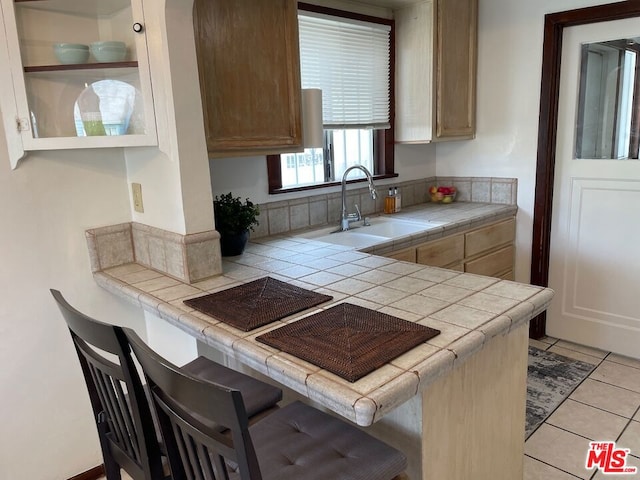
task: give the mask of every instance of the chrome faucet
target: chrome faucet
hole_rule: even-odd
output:
[[[362,220],[361,214],[357,204],[355,205],[356,211],[355,213],[347,213],[346,202],[346,180],[349,172],[355,169],[359,169],[365,173],[368,183],[369,189],[372,199],[376,200],[377,195],[372,176],[368,169],[361,165],[355,165],[346,169],[343,175],[341,184],[342,186],[342,211],[340,227],[338,231],[347,231],[350,227],[350,223]]]

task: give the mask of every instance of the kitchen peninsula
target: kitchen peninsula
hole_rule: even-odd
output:
[[[409,479],[522,479],[526,388],[528,321],[547,308],[554,292],[549,289],[386,258],[297,236],[278,236],[252,241],[243,255],[223,261],[223,274],[190,285],[134,262],[94,269],[94,279],[104,288],[154,314],[160,322],[169,322],[222,355],[226,362],[286,387],[289,398],[301,397],[355,423],[405,452],[409,459]],[[352,383],[314,365],[254,340],[257,336],[344,301],[441,330],[440,334],[387,363],[382,367]],[[184,300],[236,286],[266,276],[334,297],[332,301],[245,333],[186,306]],[[513,216],[515,207],[476,208],[441,225],[432,233],[437,236]],[[132,245],[107,246],[99,240],[103,229],[87,231],[93,264],[109,264],[105,257]],[[106,227],[111,235],[120,228],[125,233],[130,224]]]

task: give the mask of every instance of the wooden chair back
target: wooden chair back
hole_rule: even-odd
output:
[[[132,349],[142,368],[148,384],[162,433],[173,479],[178,480],[228,480],[230,472],[229,465],[236,464],[241,480],[262,480],[254,447],[249,434],[247,415],[241,393],[218,384],[201,380],[185,373],[149,348],[132,330],[124,329]]]
[[[161,455],[149,404],[129,348],[128,342],[122,328],[100,322],[85,315],[71,306],[58,290],[51,290],[69,329],[79,360],[87,387],[99,434],[107,478],[120,479],[120,467],[136,480],[156,480],[164,478]]]

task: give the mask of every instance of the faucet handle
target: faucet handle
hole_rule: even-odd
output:
[[[354,205],[357,212],[357,219],[358,221],[362,219],[361,214],[358,204],[356,204]]]

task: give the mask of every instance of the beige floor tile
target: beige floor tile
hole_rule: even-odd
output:
[[[638,410],[638,412],[636,414],[633,419],[637,421],[640,421],[640,410]]]
[[[628,390],[588,378],[570,395],[569,398],[607,411],[628,418],[632,417],[640,405],[640,393],[632,392]]]
[[[629,419],[571,400],[565,400],[547,420],[547,423],[595,441],[600,440],[615,440],[624,429]]]
[[[622,434],[618,442],[617,441],[617,446],[621,448],[630,448],[630,454],[637,458],[640,458],[640,422],[631,421]],[[639,479],[640,477],[640,471],[639,473]]]
[[[590,376],[593,379],[598,380],[636,392],[640,393],[640,369],[631,367],[604,360]]]
[[[525,454],[531,457],[570,473],[582,479],[588,479],[591,475],[585,468],[585,462],[586,456],[589,446],[589,440],[587,439],[544,423],[527,441],[525,445]]]
[[[550,352],[556,353],[570,358],[588,363],[592,365],[597,365],[602,361],[600,358],[585,354],[582,353],[575,350],[572,350],[557,346],[558,345],[553,345],[547,349]]]
[[[545,343],[553,345],[553,344],[557,343],[558,339],[554,337],[546,336],[546,335],[540,339],[539,340]]]
[[[577,351],[581,353],[596,357],[601,359],[605,358],[608,352],[604,351],[594,348],[581,345],[563,340],[559,340],[556,344],[557,346],[571,350]]]
[[[636,359],[615,354],[611,353],[607,358],[608,361],[625,365],[640,369],[640,359]]]
[[[524,480],[575,480],[576,477],[532,458],[525,456],[524,465]]]
[[[545,343],[541,341],[533,339],[529,339],[529,346],[532,346],[542,350],[546,350],[551,346],[547,343]]]

